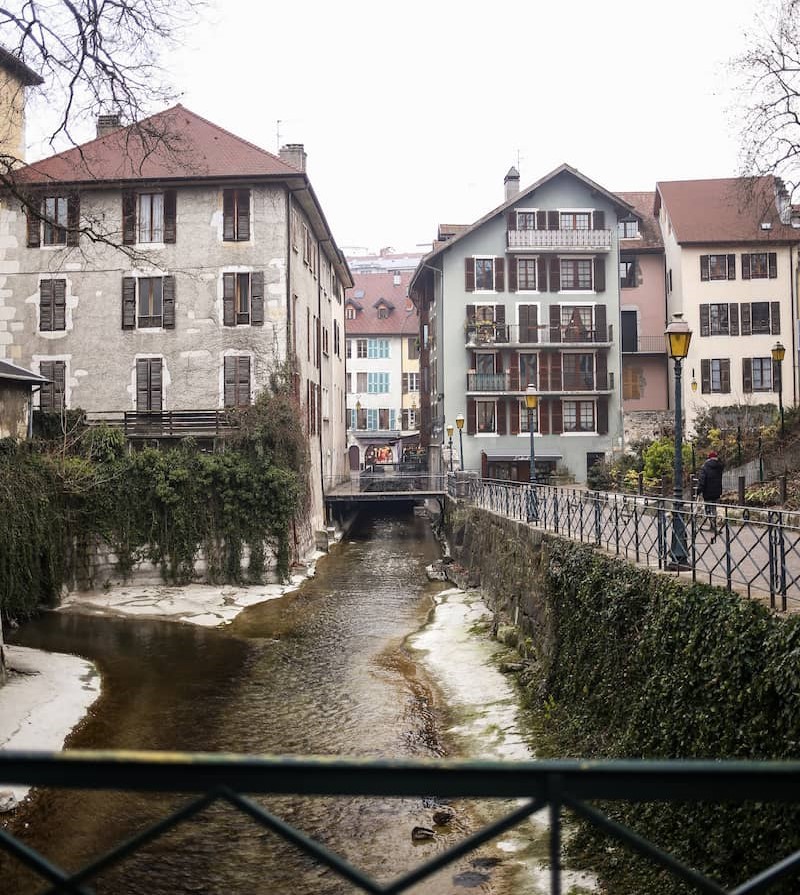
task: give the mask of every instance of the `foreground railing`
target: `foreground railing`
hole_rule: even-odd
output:
[[[574,540],[589,543],[641,564],[665,570],[674,569],[691,573],[692,580],[717,585],[752,596],[768,598],[771,607],[783,610],[800,605],[800,529],[793,514],[726,505],[711,505],[689,500],[677,502],[669,498],[596,492],[554,486],[473,479],[468,482],[450,483],[451,495],[466,497],[477,506]],[[685,548],[685,556],[676,557],[675,540]]]
[[[599,810],[592,802],[800,803],[800,762],[623,761],[459,762],[401,762],[169,753],[98,753],[77,751],[60,753],[0,752],[0,781],[7,785],[28,785],[84,790],[190,793],[196,797],[77,871],[67,872],[0,827],[0,850],[5,850],[49,883],[48,893],[90,893],[87,882],[218,802],[226,803],[368,894],[401,893],[538,812],[547,810],[549,822],[550,895],[562,892],[562,859],[563,813],[566,808],[631,851],[637,852],[699,892],[741,894],[767,891],[800,869],[800,851],[784,856],[750,880],[728,890]],[[337,853],[262,806],[250,795],[273,795],[395,797],[432,795],[447,799],[461,797],[516,800],[505,815],[388,883],[379,883]]]

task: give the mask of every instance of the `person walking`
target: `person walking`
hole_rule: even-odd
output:
[[[697,488],[697,494],[704,499],[706,516],[712,519],[712,526],[714,530],[714,539],[716,535],[716,503],[722,494],[722,481],[724,465],[719,459],[717,452],[712,450],[703,464],[698,477]]]

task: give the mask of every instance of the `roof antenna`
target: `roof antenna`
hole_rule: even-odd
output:
[[[281,132],[280,127],[282,123],[281,119],[276,119],[276,133],[277,151],[280,151],[281,143]]]

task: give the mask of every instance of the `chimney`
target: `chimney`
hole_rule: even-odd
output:
[[[520,179],[520,175],[516,168],[512,166],[509,170],[504,179],[505,197],[505,201],[509,200],[519,193]]]
[[[97,138],[103,137],[121,127],[120,114],[109,114],[107,115],[99,115],[97,119]]]
[[[279,151],[279,158],[286,163],[301,171],[305,172],[307,155],[302,144],[295,143],[291,144],[286,144],[281,147]]]

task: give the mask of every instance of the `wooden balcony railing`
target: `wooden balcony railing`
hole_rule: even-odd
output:
[[[612,234],[610,229],[594,230],[507,230],[507,245],[509,249],[518,250],[528,249],[562,251],[610,251],[612,243]]]
[[[147,412],[135,411],[113,412],[95,412],[87,414],[87,422],[91,425],[105,424],[123,429],[125,436],[133,438],[148,438],[202,436],[216,436],[239,425],[235,410],[231,409],[220,410],[184,410]]]

